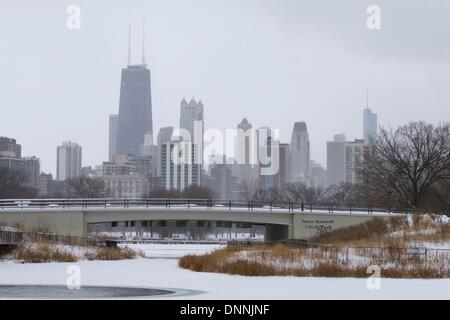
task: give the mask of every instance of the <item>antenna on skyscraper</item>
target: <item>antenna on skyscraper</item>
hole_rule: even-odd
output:
[[[145,50],[145,17],[143,17],[143,33],[142,38],[143,36],[142,41],[142,64],[145,65],[146,65]]]
[[[368,110],[369,106],[369,91],[370,90],[366,89],[366,107]]]
[[[128,66],[132,65],[131,64],[131,22],[129,22],[129,31],[128,52]]]

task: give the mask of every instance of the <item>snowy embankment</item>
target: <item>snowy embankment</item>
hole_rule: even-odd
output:
[[[10,262],[0,262],[0,284],[42,284],[65,285],[69,276],[67,272],[68,267],[75,264],[81,268],[81,285],[143,287],[172,289],[177,288],[196,291],[197,293],[184,296],[158,297],[152,299],[450,299],[450,280],[413,280],[381,279],[381,288],[377,290],[369,290],[366,283],[368,279],[338,278],[263,277],[247,277],[208,273],[198,273],[178,268],[178,259],[151,259],[141,258],[133,260],[111,261],[84,261],[72,263],[18,264]]]
[[[145,244],[127,244],[125,245],[119,245],[122,247],[127,247],[134,250],[143,252],[146,258],[180,258],[186,255],[199,255],[203,254],[208,253],[214,250],[225,247],[225,245],[211,244]]]

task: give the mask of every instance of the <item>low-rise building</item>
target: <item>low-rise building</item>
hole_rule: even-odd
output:
[[[106,192],[108,197],[117,198],[141,198],[150,192],[149,183],[148,178],[135,174],[130,175],[107,175],[102,177],[105,183]]]

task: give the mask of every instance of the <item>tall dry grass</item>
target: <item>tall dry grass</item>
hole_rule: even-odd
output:
[[[91,250],[87,251],[84,256],[88,260],[105,260],[109,261],[114,260],[129,260],[144,256],[142,252],[131,249],[127,247],[109,247],[103,246],[101,247],[96,247]]]
[[[34,263],[57,262],[74,262],[78,261],[78,257],[72,253],[68,251],[52,246],[47,243],[34,243],[20,246],[14,251],[13,255],[16,260],[26,263]]]
[[[253,276],[266,276],[281,275],[327,277],[367,277],[367,267],[373,265],[381,266],[382,277],[399,278],[445,278],[450,277],[450,253],[442,251],[428,251],[424,254],[413,254],[407,250],[409,246],[419,244],[426,241],[443,241],[450,240],[450,224],[439,223],[440,217],[428,215],[413,215],[411,226],[405,217],[375,218],[367,222],[335,230],[318,235],[309,241],[316,245],[308,247],[289,247],[281,244],[271,245],[232,246],[201,256],[185,256],[179,262],[180,267],[200,272],[215,272]]]
[[[382,277],[399,278],[435,278],[450,277],[450,270],[448,266],[448,257],[432,256],[425,259],[408,255],[406,251],[398,247],[396,242],[391,242],[380,248],[319,247],[313,248],[296,248],[279,244],[272,246],[264,245],[229,247],[212,252],[202,256],[189,255],[180,259],[179,267],[198,272],[212,272],[250,276],[291,276],[314,277],[368,277],[367,266],[378,265],[382,268]],[[352,261],[357,255],[359,262]]]
[[[109,261],[112,260],[123,260],[134,259],[143,256],[142,252],[133,250],[129,248],[94,246],[79,247],[85,251],[77,255],[68,250],[49,243],[42,242],[40,243],[30,243],[11,248],[7,253],[16,260],[23,263],[36,263],[59,262],[74,262],[85,259],[90,261],[97,260]]]
[[[356,242],[369,239],[374,240],[380,239],[388,233],[399,229],[403,226],[403,222],[399,218],[395,217],[391,218],[388,220],[377,217],[366,222],[359,224],[341,228],[326,233],[322,233],[314,237],[310,241],[311,243],[326,244],[336,244],[341,243]]]
[[[406,246],[410,243],[420,243],[428,241],[435,241],[440,242],[450,240],[450,224],[438,223],[439,216],[433,215],[414,214],[412,217],[413,224],[410,226],[406,218],[402,217],[392,217],[388,219],[376,218],[361,224],[341,228],[325,233],[320,234],[310,239],[310,243],[337,245],[351,245],[382,246],[395,240],[400,247]]]

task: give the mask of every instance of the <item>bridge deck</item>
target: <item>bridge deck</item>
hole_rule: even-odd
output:
[[[262,213],[285,214],[290,214],[294,213],[303,214],[316,214],[320,215],[325,214],[348,215],[363,216],[378,216],[401,215],[405,215],[402,213],[397,213],[386,211],[373,211],[334,209],[333,211],[322,209],[306,209],[302,211],[299,209],[292,210],[288,209],[275,207],[269,208],[254,208],[250,210],[244,207],[234,207],[228,208],[224,206],[215,206],[211,208],[207,208],[199,206],[194,206],[172,205],[171,207],[161,206],[129,206],[124,208],[123,206],[78,206],[66,206],[62,206],[42,207],[43,208],[26,206],[6,207],[0,209],[0,214],[3,212],[31,212],[42,211],[46,212],[77,211],[112,211],[116,212],[137,211],[173,211],[189,213],[191,211],[216,212],[225,213],[225,212],[244,213]]]

